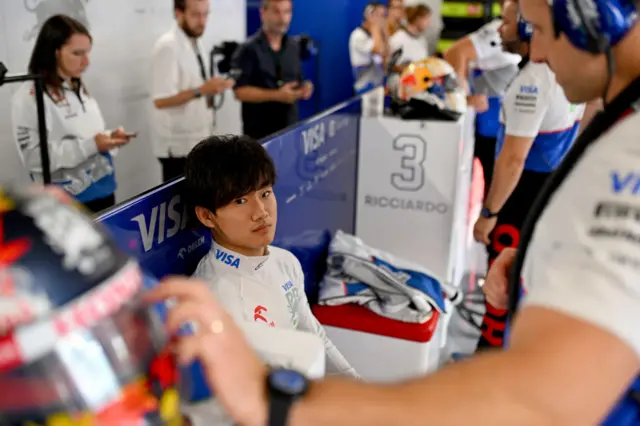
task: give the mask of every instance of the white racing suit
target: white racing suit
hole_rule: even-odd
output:
[[[115,192],[116,184],[113,165],[112,153],[99,153],[94,139],[96,134],[106,132],[104,120],[96,100],[90,96],[83,86],[76,92],[65,81],[59,95],[54,92],[44,96],[45,114],[49,151],[52,183],[60,186],[80,201],[85,202],[109,196]],[[39,143],[38,122],[34,86],[31,82],[22,84],[12,97],[12,120],[15,138],[22,161],[35,181],[42,182],[42,167]]]
[[[214,242],[211,250],[200,262],[193,276],[204,279],[209,285],[215,295],[238,323],[245,321],[263,323],[267,326],[279,328],[304,330],[315,334],[324,341],[328,364],[341,374],[358,377],[355,371],[326,335],[324,329],[312,313],[304,290],[304,275],[298,259],[291,252],[275,247],[268,247],[268,255],[251,257],[242,255],[222,247]]]
[[[461,299],[463,294],[443,283],[425,268],[366,245],[357,237],[338,231],[329,246],[328,268],[320,286],[319,303],[325,305],[340,305],[348,303],[363,305],[379,315],[396,320],[411,323],[424,323],[430,319],[434,309],[445,313],[445,297],[457,304]]]

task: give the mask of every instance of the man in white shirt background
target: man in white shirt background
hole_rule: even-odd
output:
[[[352,32],[349,39],[349,51],[354,81],[354,92],[358,94],[366,92],[372,88],[383,84],[385,76],[384,65],[389,53],[386,25],[386,7],[381,2],[370,2],[365,8],[363,15],[363,23]]]
[[[174,10],[177,24],[158,39],[154,47],[153,55],[152,86],[151,92],[154,105],[155,153],[162,165],[164,182],[183,174],[186,155],[199,141],[213,133],[213,125],[212,96],[232,87],[234,80],[217,77],[208,77],[208,56],[198,40],[204,33],[209,13],[209,0],[174,0]]]
[[[185,170],[184,194],[189,213],[210,230],[213,237],[212,249],[200,262],[194,275],[205,280],[221,302],[237,321],[258,322],[270,327],[309,331],[324,340],[330,371],[353,376],[358,375],[326,335],[323,327],[313,315],[305,293],[304,276],[300,263],[291,252],[270,245],[274,239],[277,220],[277,204],[273,189],[276,178],[275,166],[265,149],[256,141],[246,136],[212,136],[199,143],[188,155]]]

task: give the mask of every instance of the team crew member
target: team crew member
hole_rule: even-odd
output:
[[[474,236],[477,241],[487,245],[490,266],[504,247],[517,247],[521,227],[537,195],[553,170],[560,164],[576,137],[585,106],[570,104],[547,64],[529,62],[530,25],[518,20],[518,4],[512,0],[506,0],[503,7],[503,22],[501,33],[506,50],[523,56],[519,72],[506,91],[502,104],[501,126],[497,143],[497,153],[492,180],[483,208],[474,228]],[[478,348],[502,346],[505,312],[494,310],[488,303]]]
[[[45,85],[45,117],[48,134],[50,165],[52,183],[62,187],[92,211],[97,212],[112,206],[115,202],[116,181],[112,155],[117,147],[127,144],[132,136],[122,129],[107,132],[104,120],[97,102],[90,94],[81,78],[89,63],[89,55],[92,45],[92,39],[87,29],[79,22],[63,15],[54,15],[43,24],[36,41],[28,67],[30,73],[43,75]],[[40,155],[37,110],[33,83],[29,82],[19,87],[12,99],[12,115],[15,137],[22,160],[34,180],[42,181],[42,165]]]
[[[303,271],[297,258],[290,252],[270,245],[274,238],[277,220],[277,206],[273,188],[276,178],[274,163],[260,143],[244,137],[212,137],[200,143],[188,156],[186,171],[185,194],[199,221],[211,231],[214,242],[211,250],[200,262],[194,275],[207,281],[212,290],[237,321],[261,322],[270,327],[305,330],[314,333],[324,340],[329,363],[340,373],[356,376],[354,370],[325,334],[324,329],[313,315],[306,297]]]
[[[262,0],[260,11],[262,28],[241,46],[234,56],[233,66],[240,76],[236,82],[235,97],[242,102],[243,133],[255,139],[261,139],[298,122],[297,101],[310,99],[313,93],[313,83],[303,80],[299,45],[287,35],[292,16],[292,0]]]
[[[209,13],[209,0],[174,0],[175,25],[158,39],[154,47],[153,56],[152,97],[154,105],[155,135],[155,153],[162,166],[163,180],[167,181],[183,174],[186,155],[202,139],[213,133],[213,112],[209,107],[211,103],[211,96],[232,87],[233,80],[216,77],[209,78],[207,74],[208,64],[208,55],[204,54],[200,39],[204,32]]]
[[[396,31],[398,31],[406,21],[407,17],[405,13],[404,0],[389,0],[388,5],[388,14],[386,22],[387,26],[387,35],[390,37],[394,35]]]
[[[431,22],[431,9],[425,5],[422,4],[406,8],[406,25],[400,28],[390,39],[389,44],[391,54],[396,51],[402,49],[402,53],[396,64],[403,68],[410,63],[416,61],[424,59],[428,57],[428,47],[426,38],[424,34]]]
[[[507,52],[503,48],[499,29],[502,24],[502,20],[494,20],[469,35],[464,37],[457,41],[445,52],[444,57],[454,68],[459,77],[459,81],[467,87],[468,92],[467,103],[476,110],[474,155],[478,158],[482,166],[485,185],[485,198],[490,183],[494,165],[496,140],[498,135],[499,125],[499,116],[502,97],[507,87],[518,71],[517,66],[521,59],[519,55]]]
[[[380,2],[371,2],[365,7],[363,23],[352,32],[349,39],[349,51],[354,81],[354,93],[359,94],[365,92],[384,83],[385,76],[384,65],[389,53],[388,38],[385,25],[386,7]]]
[[[627,389],[640,370],[640,267],[640,248],[634,235],[640,234],[640,224],[632,218],[640,205],[636,194],[638,154],[637,133],[640,123],[637,107],[640,90],[640,27],[637,23],[637,2],[614,3],[596,0],[588,11],[578,10],[582,4],[557,1],[551,9],[545,0],[521,0],[523,16],[534,26],[531,61],[548,63],[569,101],[578,104],[604,97],[606,107],[581,134],[524,226],[517,258],[513,249],[505,250],[493,264],[485,286],[501,288],[503,303],[508,271],[515,268],[511,284],[517,286],[523,261],[526,273],[522,276],[528,291],[516,317],[507,350],[487,352],[420,379],[384,386],[331,379],[310,383],[292,371],[267,370],[245,342],[240,331],[202,284],[187,286],[180,280],[167,282],[151,296],[152,301],[179,295],[182,301],[171,315],[173,328],[188,319],[215,326],[215,331],[182,341],[180,355],[184,361],[197,357],[208,366],[209,379],[219,399],[238,423],[254,425],[387,425],[391,424],[420,425],[428,421],[440,425],[476,424],[489,426],[562,425],[635,425],[640,417],[640,406]],[[278,406],[279,389],[290,395],[288,407]],[[602,422],[621,397],[625,403]],[[613,71],[609,76],[607,56]],[[552,12],[558,19],[554,26]]]

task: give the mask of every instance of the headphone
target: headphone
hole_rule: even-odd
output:
[[[518,37],[521,41],[528,42],[530,41],[533,33],[533,28],[531,24],[523,18],[519,11],[518,13],[517,32]]]
[[[624,38],[637,21],[637,9],[635,5],[635,0],[549,0],[551,8],[556,37],[564,33],[571,43],[579,49],[596,54],[606,53],[612,47]]]

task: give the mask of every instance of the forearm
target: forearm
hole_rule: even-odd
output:
[[[468,80],[468,61],[465,57],[453,55],[452,54],[449,58],[446,54],[444,59],[448,61],[453,68],[458,78],[459,82],[461,86],[465,91],[465,93],[470,93],[470,90]]]
[[[494,167],[493,175],[487,197],[484,206],[493,212],[500,211],[513,192],[519,181],[524,167],[524,161],[518,157],[516,158],[501,153],[496,160]]]
[[[277,95],[279,90],[275,89],[267,89],[251,86],[243,86],[235,89],[235,96],[239,101],[244,102],[253,103],[274,102],[278,101]]]
[[[381,31],[374,31],[372,35],[373,41],[372,53],[381,55],[382,56],[386,55],[386,50],[385,39]]]
[[[196,88],[181,91],[175,95],[169,97],[156,99],[155,98],[154,103],[155,107],[159,109],[179,107],[187,103],[196,98]]]
[[[520,375],[512,368],[505,368],[510,354],[497,352],[485,354],[443,370],[431,376],[403,384],[393,385],[375,385],[340,379],[332,379],[312,384],[307,396],[294,406],[289,426],[342,425],[357,426],[420,425],[429,424],[446,426],[472,423],[478,426],[514,426],[559,424],[553,419],[548,418],[531,404],[529,384],[523,380],[518,380]]]

